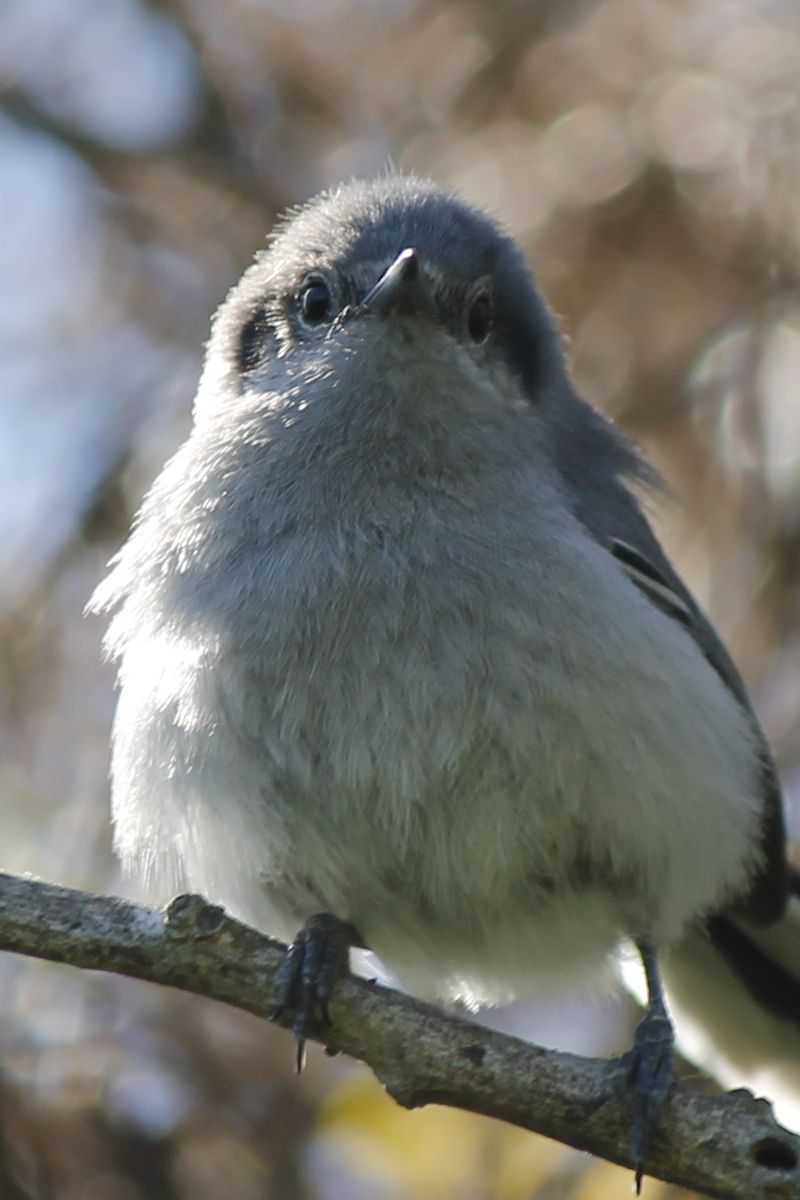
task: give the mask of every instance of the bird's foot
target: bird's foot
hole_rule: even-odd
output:
[[[673,1078],[674,1048],[674,1036],[671,1023],[663,1003],[657,1001],[650,1005],[636,1029],[632,1048],[622,1059],[625,1070],[628,1093],[632,1109],[631,1152],[635,1173],[636,1195],[640,1194],[648,1150]]]
[[[347,971],[350,946],[360,944],[359,936],[350,924],[329,913],[321,913],[310,917],[287,950],[277,977],[276,1005],[269,1014],[269,1020],[278,1020],[287,1009],[295,1013],[291,1028],[297,1043],[296,1070],[301,1071],[305,1061],[305,1041],[313,1031],[331,1024],[329,1004],[337,979]]]

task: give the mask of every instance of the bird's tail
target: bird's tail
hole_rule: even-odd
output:
[[[664,958],[663,971],[674,1016],[679,1049],[728,1087],[746,1085],[774,1101],[778,1119],[800,1132],[800,872],[795,872],[792,879],[793,894],[783,920],[768,928],[758,928],[729,915],[714,917],[703,930],[693,930]]]

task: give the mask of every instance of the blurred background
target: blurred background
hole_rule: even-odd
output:
[[[433,176],[496,214],[523,243],[568,336],[578,387],[644,445],[678,496],[658,512],[660,534],[741,665],[780,764],[789,799],[800,791],[800,401],[800,10],[794,0],[371,0],[4,0],[0,24],[0,474],[0,866],[75,886],[136,894],[119,876],[110,848],[106,778],[113,677],[99,657],[103,623],[81,612],[150,480],[186,432],[209,316],[283,209],[344,178],[379,171],[388,163]],[[386,1100],[366,1069],[311,1051],[308,1072],[296,1079],[287,1035],[224,1007],[140,984],[3,956],[0,965],[0,1193],[3,1200],[522,1200],[627,1196],[630,1176],[541,1139],[443,1108],[405,1114]],[[633,1013],[626,999],[558,998],[489,1018],[547,1042],[605,1054],[626,1045]],[[687,1194],[647,1182],[650,1200]]]

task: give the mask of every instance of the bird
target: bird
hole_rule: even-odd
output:
[[[215,313],[188,437],[154,482],[91,608],[112,615],[104,645],[119,670],[111,771],[115,846],[125,867],[162,895],[186,886],[203,892],[255,926],[290,943],[279,983],[279,1010],[292,1009],[298,1045],[328,1015],[328,1001],[351,947],[367,947],[416,996],[477,1007],[596,978],[631,942],[638,948],[647,981],[647,1007],[627,1062],[634,1099],[631,1150],[640,1185],[650,1138],[673,1075],[673,1035],[659,963],[723,964],[755,1002],[796,1023],[800,985],[784,962],[765,974],[761,932],[780,929],[799,879],[788,863],[780,784],[771,752],[729,653],[659,545],[641,499],[660,483],[635,446],[573,387],[560,331],[517,244],[494,219],[429,179],[393,173],[337,186],[289,213]]]

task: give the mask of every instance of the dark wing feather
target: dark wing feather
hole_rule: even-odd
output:
[[[647,558],[633,547],[620,539],[611,538],[610,548],[613,555],[620,563],[631,581],[664,613],[691,629],[694,619],[692,611]]]

